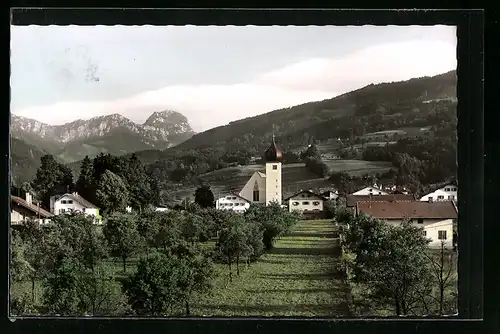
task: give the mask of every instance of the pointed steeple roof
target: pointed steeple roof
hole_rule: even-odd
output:
[[[282,160],[282,152],[278,150],[278,149],[275,142],[275,137],[273,133],[272,138],[272,142],[270,146],[266,151],[265,154],[265,158],[266,162],[281,162]]]

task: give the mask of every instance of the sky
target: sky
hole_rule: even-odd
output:
[[[303,103],[327,99],[375,83],[397,81],[440,74],[456,68],[456,29],[449,26],[188,26],[11,26],[11,113],[54,125],[108,114],[119,113],[137,123],[143,123],[154,111],[175,110],[185,115],[195,131],[199,132],[240,119]]]

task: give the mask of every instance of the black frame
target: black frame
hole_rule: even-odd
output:
[[[56,24],[61,25],[129,24],[176,25],[248,25],[362,25],[366,24],[387,25],[427,25],[444,24],[457,26],[458,82],[457,88],[458,104],[458,177],[460,184],[459,213],[460,221],[459,246],[459,316],[454,318],[416,319],[404,319],[338,320],[274,318],[268,319],[229,318],[201,319],[132,319],[94,318],[90,319],[62,318],[47,320],[35,318],[11,321],[7,332],[12,333],[24,330],[28,331],[39,330],[61,332],[80,330],[84,332],[112,328],[118,331],[129,328],[144,331],[154,330],[206,332],[244,332],[257,330],[271,332],[292,330],[300,332],[333,331],[371,332],[392,329],[399,332],[403,329],[426,332],[437,327],[460,333],[467,333],[484,327],[485,322],[480,321],[483,316],[483,225],[484,179],[483,86],[484,12],[480,10],[431,10],[427,11],[375,10],[307,10],[221,9],[217,10],[203,9],[129,9],[125,10],[107,9],[13,9],[11,13],[11,23],[17,25],[37,24],[42,25]],[[10,113],[4,113],[3,130],[5,155],[9,154],[10,130]],[[10,189],[10,159],[5,159],[2,165],[2,188]],[[8,243],[8,224],[1,236],[6,248]],[[4,213],[9,215],[6,197],[3,202]],[[4,261],[4,268],[8,270],[8,261]],[[1,308],[6,307],[5,298]]]

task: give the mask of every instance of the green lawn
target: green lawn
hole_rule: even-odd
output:
[[[212,295],[198,298],[192,305],[192,314],[202,316],[304,316],[308,317],[321,316],[325,317],[340,316],[348,316],[350,311],[347,302],[350,297],[350,290],[341,280],[335,268],[340,255],[338,236],[331,221],[323,220],[315,221],[301,221],[295,228],[292,234],[278,241],[274,249],[248,268],[244,268],[238,277],[233,278],[233,283],[228,282],[228,266],[217,265],[219,275],[215,282]]]

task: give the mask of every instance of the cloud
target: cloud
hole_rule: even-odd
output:
[[[456,54],[456,45],[437,41],[415,41],[381,45],[364,49],[345,57],[333,59],[321,58],[309,59],[266,74],[258,78],[255,82],[284,87],[282,88],[319,89],[345,92],[359,88],[371,83],[377,84],[382,82],[406,80],[412,78],[440,74],[456,68],[457,63]]]
[[[365,49],[341,58],[312,58],[259,76],[248,82],[225,85],[173,85],[119,99],[106,101],[74,101],[62,102],[51,105],[13,110],[13,113],[51,124],[62,124],[79,118],[86,119],[100,115],[119,113],[138,123],[143,122],[152,112],[170,109],[183,113],[190,121],[195,131],[201,131],[239,119],[264,113],[272,110],[308,102],[326,99],[374,83],[406,80],[415,77],[436,75],[456,68],[456,46],[448,43],[427,41],[410,42],[381,45]]]

